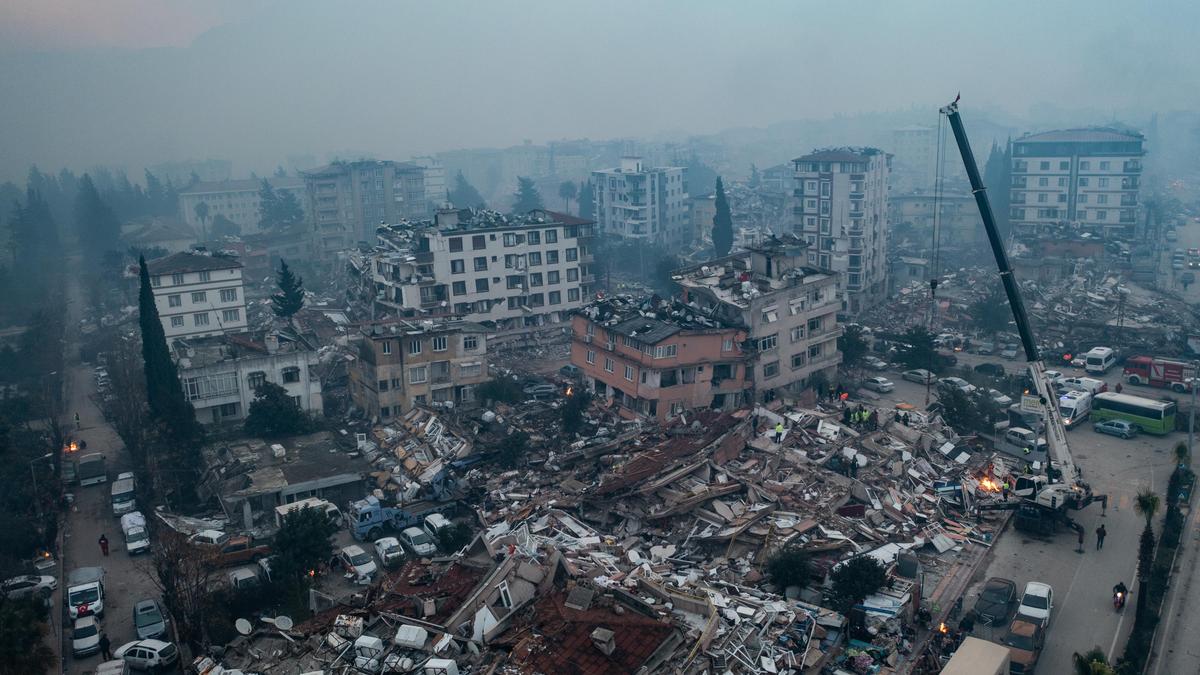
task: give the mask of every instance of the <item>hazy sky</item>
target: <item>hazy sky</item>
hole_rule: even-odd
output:
[[[584,137],[650,136],[661,132],[706,133],[734,126],[760,126],[779,121],[946,103],[960,89],[966,105],[1024,114],[1036,104],[1118,111],[1200,109],[1200,3],[1171,0],[1145,4],[1089,1],[927,2],[816,2],[640,1],[317,2],[269,0],[7,0],[0,4],[0,179],[22,177],[29,164],[82,169],[99,163],[126,166],[136,175],[143,165],[166,159],[231,158],[239,174],[284,162],[285,155],[359,150],[396,158],[447,149]]]

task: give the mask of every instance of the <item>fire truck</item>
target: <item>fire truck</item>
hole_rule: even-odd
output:
[[[1185,392],[1190,390],[1191,383],[1197,374],[1194,364],[1183,361],[1145,356],[1128,357],[1124,365],[1123,376],[1129,384],[1169,388],[1177,392]]]

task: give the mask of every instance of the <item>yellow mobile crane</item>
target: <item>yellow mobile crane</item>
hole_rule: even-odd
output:
[[[1017,501],[981,505],[981,509],[1015,509],[1015,524],[1018,529],[1043,533],[1054,533],[1061,524],[1080,532],[1081,526],[1068,516],[1068,511],[1081,509],[1095,501],[1100,501],[1107,509],[1107,496],[1093,494],[1090,485],[1084,482],[1069,450],[1065,429],[1032,332],[1019,287],[997,228],[986,190],[982,180],[959,113],[959,96],[939,111],[948,117],[998,268],[1000,276],[1022,343],[1031,379],[1044,416],[1048,459],[1044,474],[1023,477],[1017,480],[1014,492],[1018,497]]]

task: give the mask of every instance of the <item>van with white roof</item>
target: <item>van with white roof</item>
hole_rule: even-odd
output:
[[[1092,406],[1092,394],[1085,391],[1075,390],[1066,392],[1059,397],[1059,409],[1064,426],[1069,430],[1078,426],[1089,419]]]
[[[1085,354],[1085,371],[1090,374],[1102,375],[1116,363],[1116,356],[1115,352],[1111,347],[1094,347]]]

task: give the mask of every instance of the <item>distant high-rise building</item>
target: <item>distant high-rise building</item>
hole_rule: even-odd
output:
[[[686,167],[646,167],[640,157],[623,157],[620,167],[592,172],[592,180],[594,187],[594,214],[600,236],[640,239],[668,246],[685,246],[692,243],[694,229],[691,222]]]
[[[1139,189],[1144,152],[1144,136],[1140,133],[1112,128],[1084,128],[1052,131],[1026,135],[1013,141],[1010,221],[1017,232],[1033,234],[1066,221],[1105,235],[1132,236],[1140,213]]]
[[[374,242],[376,228],[382,223],[392,224],[404,219],[419,220],[429,215],[424,180],[425,170],[419,165],[403,162],[365,160],[352,162],[335,162],[322,167],[302,172],[306,187],[308,203],[307,210],[313,227],[314,247],[317,256],[326,259],[332,254],[350,247],[359,241]]]
[[[259,232],[261,180],[244,179],[213,182],[200,182],[179,191],[179,215],[182,220],[198,232],[210,232],[214,219],[221,216],[238,225],[243,235]],[[276,193],[291,192],[303,209],[307,210],[309,203],[306,196],[304,180],[292,177],[273,177],[266,179]],[[201,203],[206,204],[202,211],[197,209]]]
[[[794,212],[796,219],[793,230],[809,243],[808,262],[820,268],[837,272],[844,313],[856,314],[875,305],[886,297],[888,267],[886,262],[888,219],[887,197],[891,157],[876,148],[839,148],[816,151],[793,160],[795,171]]]
[[[893,186],[905,191],[929,189],[935,187],[935,181],[937,162],[937,130],[932,127],[914,125],[893,130]]]
[[[446,180],[445,169],[440,159],[430,156],[422,156],[409,159],[410,163],[420,166],[424,171],[424,184],[428,213],[435,213],[447,200],[447,192],[448,188]]]

